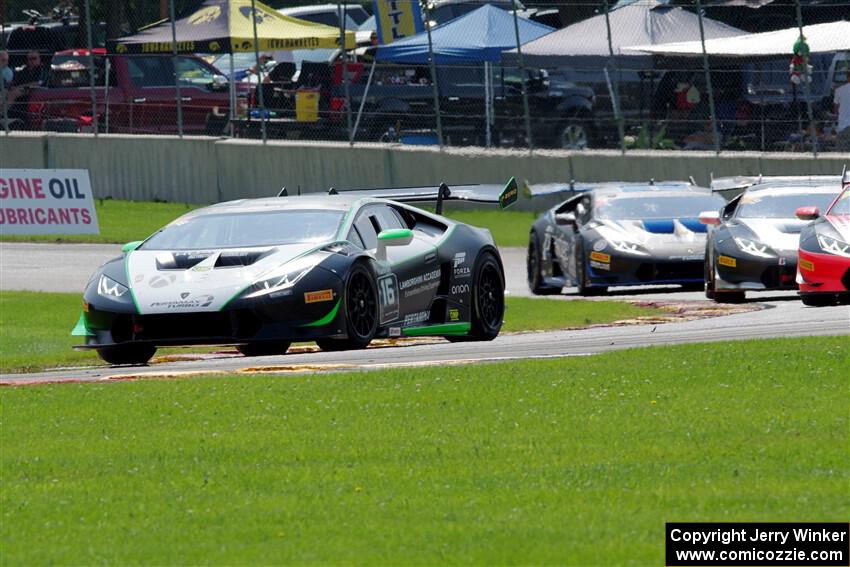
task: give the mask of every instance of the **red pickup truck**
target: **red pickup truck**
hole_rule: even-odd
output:
[[[108,63],[103,49],[95,49],[95,87],[99,132],[150,134],[172,134],[178,132],[174,64],[171,56],[153,55],[110,55]],[[89,71],[89,51],[80,49],[59,52],[54,55],[46,86],[30,89],[27,104],[28,129],[33,130],[70,131],[90,131],[92,127],[92,108]],[[176,61],[182,103],[183,131],[188,134],[220,135],[229,122],[229,87],[226,78],[214,67],[194,55],[180,55]],[[237,84],[237,107],[247,106],[245,86]]]

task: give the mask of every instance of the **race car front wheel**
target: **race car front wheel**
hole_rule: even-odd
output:
[[[704,279],[705,283],[704,286],[705,295],[707,299],[714,299],[715,293],[714,269],[708,258],[708,254],[706,254],[706,258],[704,264]]]
[[[316,340],[317,345],[324,351],[332,351],[362,349],[368,346],[377,332],[378,320],[378,308],[377,289],[373,272],[364,264],[358,263],[351,268],[345,290],[343,301],[347,338],[341,339],[326,338]]]
[[[145,364],[152,358],[156,351],[156,347],[151,345],[139,344],[129,344],[117,346],[98,348],[97,352],[101,359],[110,364],[115,365],[140,365]]]
[[[547,286],[543,283],[542,268],[543,261],[542,248],[536,233],[532,232],[529,237],[529,241],[527,253],[527,279],[529,288],[534,295],[548,295],[559,294],[561,290],[557,288]]]

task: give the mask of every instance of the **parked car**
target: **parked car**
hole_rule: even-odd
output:
[[[796,212],[797,218],[803,221],[814,221],[804,226],[800,233],[796,281],[799,285],[801,298],[804,304],[811,306],[818,306],[850,302],[850,172],[845,172],[843,179],[843,190],[822,215],[818,206],[809,206],[798,208]]]
[[[427,66],[381,65],[376,68],[372,82],[368,84],[369,69],[366,63],[354,62],[348,64],[349,85],[347,89],[342,81],[342,63],[305,62],[296,76],[293,63],[283,63],[270,73],[270,83],[264,86],[264,101],[270,117],[267,127],[273,136],[319,136],[323,139],[348,139],[348,125],[345,113],[345,96],[349,97],[353,121],[358,123],[356,139],[362,141],[403,141],[405,136],[418,134],[428,139],[435,140],[436,121],[430,71]],[[533,142],[536,147],[584,148],[592,144],[595,130],[592,91],[569,83],[551,82],[545,72],[528,69],[525,76],[532,122]],[[448,145],[486,145],[484,67],[441,67],[437,69],[444,141]],[[526,143],[521,77],[517,69],[498,67],[493,72],[493,121],[491,128],[492,145],[512,147]],[[308,124],[294,123],[296,93],[303,88],[317,89],[320,95],[318,121]],[[362,106],[362,117],[355,119]],[[252,106],[258,102],[254,96]]]
[[[698,221],[699,211],[722,206],[724,200],[707,190],[686,182],[644,183],[612,182],[595,184],[550,185],[541,190],[532,189],[532,196],[545,196],[564,192],[572,194],[568,199],[542,214],[535,222],[530,230],[527,257],[527,273],[529,287],[533,293],[540,295],[559,293],[564,286],[577,286],[579,295],[597,295],[605,292],[609,286],[659,284],[678,284],[688,288],[702,289],[703,278],[702,273],[705,245],[705,228]]]
[[[798,207],[813,206],[824,211],[834,199],[840,189],[841,178],[836,176],[827,181],[802,179],[764,182],[749,187],[719,210],[707,210],[700,214],[700,222],[711,226],[705,251],[705,286],[706,296],[716,301],[733,303],[743,301],[747,291],[777,290],[796,290],[797,254],[801,231],[805,223],[794,216]]]
[[[11,67],[18,67],[26,64],[26,54],[33,50],[40,52],[43,64],[50,64],[53,54],[73,47],[86,39],[85,30],[81,29],[79,20],[75,14],[67,10],[56,9],[46,16],[34,10],[25,10],[24,13],[29,19],[25,22],[13,24],[8,36],[5,40],[3,49],[9,51]],[[93,26],[94,32],[93,43],[94,47],[103,47],[105,40],[105,23],[99,22]]]
[[[177,132],[177,109],[174,65],[171,56],[149,55],[112,55],[108,59],[99,51],[95,57],[96,105],[100,127],[110,132],[146,134],[167,134]],[[28,128],[35,130],[77,131],[92,120],[92,106],[88,72],[88,50],[74,50],[57,53],[58,61],[51,69],[46,86],[30,90],[28,104]],[[180,84],[184,133],[221,134],[229,119],[229,87],[226,79],[216,68],[195,56],[185,55],[177,57],[177,74]],[[249,87],[245,84],[237,94],[243,97]],[[68,72],[75,68],[70,84]]]

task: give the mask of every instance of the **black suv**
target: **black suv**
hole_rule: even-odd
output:
[[[596,131],[593,114],[593,91],[569,82],[550,80],[545,71],[527,69],[523,78],[518,69],[493,66],[491,104],[490,145],[506,147],[527,145],[522,94],[523,79],[528,93],[533,143],[535,147],[582,148],[592,145]],[[360,63],[348,89],[352,113],[355,118],[362,105],[362,115],[358,123],[355,139],[359,141],[405,141],[406,137],[434,138],[436,125],[430,70],[427,66],[378,64],[367,93],[369,63]],[[442,126],[446,145],[483,145],[487,142],[485,81],[484,66],[451,67],[444,66],[437,69]],[[294,97],[291,90],[268,85],[264,87],[266,108],[278,119],[270,121],[276,126],[289,132],[278,132],[275,136],[290,137],[293,129],[301,129],[300,138],[315,133],[324,139],[346,139],[348,134],[344,110],[345,88],[331,63],[321,72],[319,63],[305,64],[292,88],[310,85],[309,75],[320,90],[319,117],[321,125],[301,126],[283,118],[294,115]],[[274,69],[269,76],[274,83],[277,74]],[[285,78],[280,77],[279,85],[287,85]]]

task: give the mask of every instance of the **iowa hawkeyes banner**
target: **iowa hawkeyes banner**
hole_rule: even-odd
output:
[[[230,53],[254,51],[253,11],[250,0],[206,0],[199,8],[176,21],[177,51],[181,53]],[[284,16],[260,2],[256,2],[256,12],[258,47],[259,51],[274,51],[304,49],[335,48],[340,46],[340,33],[338,28]],[[142,30],[138,34],[110,41],[108,46],[110,53],[173,53],[171,21],[162,21]],[[355,48],[355,37],[353,32],[345,32],[346,48]]]
[[[420,7],[419,0],[373,0],[373,7],[376,20],[379,43],[383,45],[391,43],[395,40],[414,35],[424,30]]]

